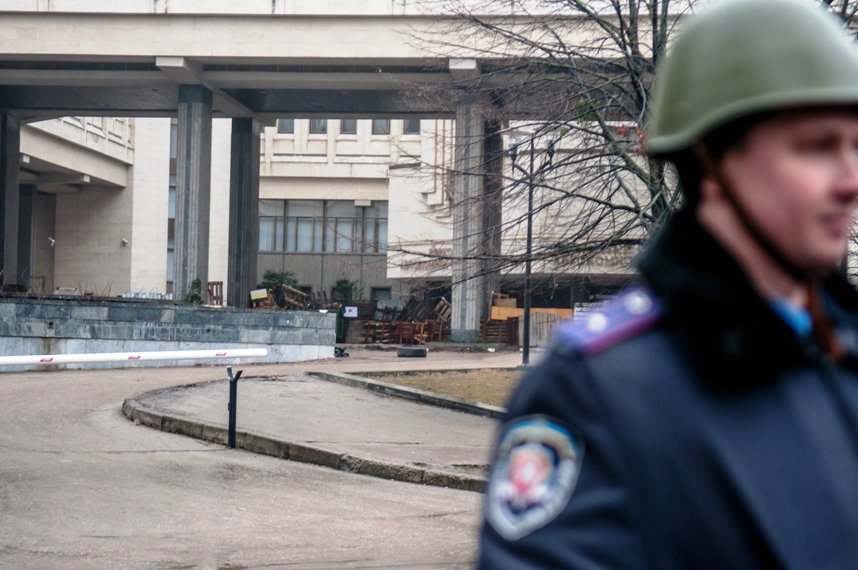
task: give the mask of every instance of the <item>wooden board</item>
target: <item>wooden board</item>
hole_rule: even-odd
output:
[[[517,302],[516,298],[506,295],[498,293],[492,293],[492,306],[507,307],[513,307],[513,308],[517,306]]]
[[[506,307],[492,306],[489,320],[505,320],[511,317],[516,317],[523,318],[524,312],[523,308]],[[573,309],[553,308],[534,308],[531,308],[531,315],[539,313],[556,315],[562,318],[571,318],[573,314]]]
[[[250,291],[250,296],[251,300],[255,301],[259,301],[267,299],[268,295],[268,289],[258,289]]]

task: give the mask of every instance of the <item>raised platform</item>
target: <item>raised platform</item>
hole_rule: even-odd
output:
[[[0,297],[0,355],[87,353],[265,347],[269,351],[267,357],[242,359],[242,362],[291,362],[333,357],[335,340],[335,314],[309,311],[253,310],[120,300],[46,299]],[[131,366],[179,366],[217,362],[189,361],[141,362]],[[127,366],[127,363],[62,364],[62,368],[111,368]],[[36,369],[44,366],[18,365],[1,368],[5,371]]]

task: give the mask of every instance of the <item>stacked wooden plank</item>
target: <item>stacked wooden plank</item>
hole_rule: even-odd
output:
[[[451,307],[449,301],[443,298],[433,307],[425,302],[411,297],[400,312],[382,315],[382,319],[365,321],[363,325],[364,329],[363,336],[366,343],[420,345],[432,341],[442,341],[449,337],[450,329]]]

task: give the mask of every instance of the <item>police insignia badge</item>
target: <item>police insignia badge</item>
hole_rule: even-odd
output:
[[[521,419],[507,428],[498,447],[498,454],[491,474],[486,497],[486,518],[495,530],[508,540],[516,540],[543,526],[557,516],[568,502],[576,483],[583,454],[583,443],[567,430],[546,418],[538,417],[529,417]]]

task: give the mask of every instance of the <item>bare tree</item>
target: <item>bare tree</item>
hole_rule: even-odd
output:
[[[854,29],[856,13],[858,11],[858,4],[853,0],[818,0],[824,5],[833,13],[842,19],[847,26]]]
[[[854,33],[858,24],[856,20],[856,13],[858,13],[858,3],[854,0],[818,0],[824,5],[833,13],[843,20],[844,24]],[[842,265],[842,269],[847,276],[854,280],[858,279],[858,226],[853,222],[853,229],[850,238],[848,254]]]
[[[424,0],[428,11],[449,13],[454,24],[442,33],[415,32],[423,47],[454,57],[471,58],[481,63],[478,72],[457,79],[453,84],[421,90],[420,97],[453,101],[461,93],[484,103],[488,137],[502,138],[503,144],[490,144],[480,170],[487,177],[482,209],[488,211],[478,244],[466,254],[480,261],[480,273],[514,271],[530,260],[538,275],[625,269],[640,246],[682,202],[677,180],[662,162],[649,160],[642,151],[651,84],[656,67],[682,17],[694,11],[699,0]],[[409,262],[456,261],[449,249],[410,249],[407,244],[399,248]],[[858,6],[855,0],[819,0],[851,26]],[[529,250],[524,246],[528,220],[533,224],[533,240]],[[513,145],[518,151],[513,163],[508,154]],[[533,192],[532,208],[527,205],[528,192]],[[551,139],[553,153],[547,151],[546,140]]]
[[[467,254],[482,261],[481,270],[490,273],[519,267],[529,259],[525,239],[527,222],[534,228],[529,258],[539,273],[573,272],[611,258],[607,265],[627,265],[632,253],[678,204],[676,185],[660,163],[647,159],[642,152],[644,124],[654,68],[667,43],[678,17],[692,8],[693,0],[428,0],[432,11],[449,13],[455,25],[440,34],[416,33],[422,45],[454,57],[467,57],[480,61],[479,73],[465,76],[454,84],[421,91],[420,97],[439,97],[450,102],[463,93],[482,104],[488,127],[487,140],[494,136],[503,143],[490,144],[480,171],[486,175],[485,214],[481,239]],[[433,255],[427,250],[410,250],[407,245],[401,248],[411,261]],[[500,156],[516,149],[515,163]]]

